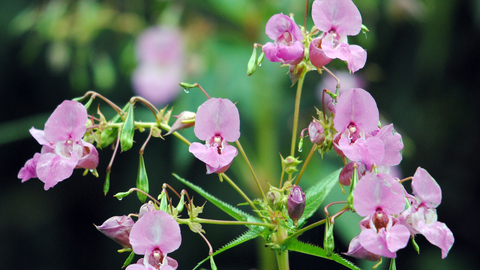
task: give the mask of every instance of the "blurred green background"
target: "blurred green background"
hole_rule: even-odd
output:
[[[117,192],[126,190],[135,184],[138,162],[138,152],[147,134],[135,134],[136,144],[131,150],[116,157],[112,170],[110,194],[103,196],[102,189],[106,168],[112,154],[110,148],[100,151],[99,179],[89,175],[83,178],[79,169],[72,177],[46,192],[38,178],[21,184],[16,173],[41,148],[28,132],[29,127],[43,128],[45,120],[63,100],[83,95],[88,90],[96,90],[121,106],[134,94],[130,77],[137,64],[134,51],[135,39],[145,28],[155,25],[176,25],[183,31],[186,63],[183,81],[198,82],[211,96],[228,98],[237,103],[241,116],[241,141],[261,180],[278,183],[281,168],[278,152],[285,156],[289,153],[295,89],[291,88],[286,68],[266,60],[253,76],[246,77],[246,67],[254,42],[264,44],[269,40],[264,31],[266,22],[275,13],[293,13],[298,24],[303,25],[305,1],[206,0],[200,1],[35,1],[3,1],[0,16],[0,161],[2,179],[0,186],[0,269],[119,269],[127,255],[116,253],[119,246],[96,231],[93,223],[98,225],[111,216],[137,212],[140,204],[134,195],[120,202],[111,196]],[[480,234],[477,228],[476,205],[480,188],[477,175],[479,139],[480,34],[480,1],[470,0],[355,0],[370,33],[348,39],[351,44],[359,44],[368,51],[367,66],[356,73],[376,100],[385,122],[392,122],[404,138],[405,146],[401,168],[404,176],[412,175],[418,166],[426,168],[442,187],[444,200],[438,209],[439,220],[447,224],[455,236],[455,243],[447,258],[442,261],[439,249],[431,245],[421,236],[416,238],[422,252],[418,256],[410,245],[398,252],[397,269],[477,269]],[[145,157],[152,195],[160,193],[162,183],[167,182],[180,191],[183,187],[171,175],[172,171],[204,187],[207,191],[232,204],[242,201],[226,183],[219,183],[215,175],[206,176],[204,164],[193,159],[184,145],[167,136],[165,141],[154,139],[147,146]],[[272,269],[272,252],[264,247],[262,241],[252,242],[223,253],[216,260],[220,269]],[[181,248],[170,255],[180,263],[180,269],[191,269],[209,253],[206,244],[186,227],[182,227],[183,242]],[[327,75],[311,72],[307,75],[303,93],[300,128],[306,127],[315,111],[314,106],[321,107],[317,89]],[[321,158],[317,155],[302,181],[304,189],[332,171],[341,163],[333,154]],[[349,239],[359,233],[358,220],[353,213],[339,218],[336,228],[336,252],[346,252]],[[221,228],[205,225],[206,234],[214,248],[219,248],[244,231],[244,227]],[[334,263],[322,259],[291,253],[291,269],[342,269]],[[228,173],[252,196],[258,196],[244,161],[237,158]],[[206,98],[194,89],[187,94],[178,86],[180,94],[174,105],[174,115],[186,110],[194,111]],[[323,226],[300,236],[302,241],[323,245]],[[204,217],[229,219],[207,202]],[[137,118],[151,119],[146,110],[137,104]],[[346,65],[334,60],[328,67],[346,71]],[[339,189],[335,188],[327,201],[342,199]],[[183,135],[195,142],[192,130],[186,130]],[[112,116],[105,103],[99,102],[106,115]],[[194,202],[201,205],[205,200],[197,195]],[[372,265],[352,260],[367,269]],[[314,26],[308,14],[307,28]],[[304,159],[308,152],[296,153]],[[311,220],[323,218],[320,213]]]

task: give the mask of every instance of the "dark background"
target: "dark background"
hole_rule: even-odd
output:
[[[184,81],[200,83],[211,95],[237,101],[242,120],[242,143],[260,178],[277,184],[280,168],[278,153],[288,154],[295,91],[279,64],[266,61],[252,77],[244,76],[253,42],[267,43],[264,27],[270,16],[277,13],[294,13],[296,22],[303,26],[304,1],[232,1],[224,0],[190,1],[4,1],[0,10],[0,151],[0,269],[119,269],[127,255],[115,252],[119,246],[96,231],[93,223],[98,225],[111,216],[137,212],[140,204],[134,195],[118,202],[112,195],[134,186],[138,167],[138,151],[147,134],[136,134],[134,148],[117,156],[113,165],[111,191],[105,197],[102,193],[104,174],[112,153],[110,149],[100,151],[99,179],[89,175],[83,178],[81,170],[76,170],[71,178],[46,191],[36,178],[22,184],[17,177],[18,169],[41,148],[27,131],[32,126],[42,130],[46,119],[63,100],[83,95],[87,90],[97,90],[121,106],[133,95],[130,78],[135,62],[133,47],[135,37],[147,26],[165,22],[178,25],[184,31],[187,63]],[[355,74],[364,79],[365,88],[373,95],[386,122],[392,122],[403,137],[405,146],[401,169],[404,176],[412,175],[418,166],[426,168],[442,187],[443,199],[438,211],[439,220],[446,223],[455,236],[455,242],[447,258],[442,261],[440,250],[430,244],[421,236],[416,238],[422,252],[418,256],[410,245],[398,252],[397,269],[476,269],[480,238],[476,214],[478,193],[479,114],[480,56],[480,3],[473,1],[366,0],[356,2],[370,33],[349,38],[350,44],[359,44],[368,51],[367,66]],[[196,183],[223,200],[236,204],[242,200],[226,183],[219,183],[215,175],[206,176],[203,164],[191,158],[185,146],[171,138],[151,140],[144,154],[153,196],[161,192],[162,183],[167,182],[179,191],[185,187],[174,180],[172,172]],[[272,254],[260,239],[235,248],[216,257],[219,269],[272,269]],[[209,254],[206,244],[186,227],[182,227],[183,242],[180,249],[170,255],[180,263],[180,269],[190,269]],[[317,87],[327,75],[311,72],[307,75],[303,95],[300,127],[305,127],[320,103],[317,98]],[[315,160],[302,185],[308,186],[335,169],[340,161],[332,154]],[[218,248],[246,230],[242,227],[222,228],[204,225],[213,247]],[[349,221],[353,214],[342,217],[344,224],[336,228],[337,252],[346,252],[349,238],[359,233],[358,223]],[[327,260],[291,253],[291,269],[314,269],[340,267]],[[252,197],[257,195],[244,163],[238,157],[229,172]],[[193,111],[205,100],[200,92],[181,94],[175,105],[174,115],[188,109]],[[56,19],[56,14],[68,19],[83,30],[65,36],[55,27],[66,24]],[[321,245],[323,240],[323,226],[301,236],[301,240]],[[55,63],[49,55],[59,49],[51,45],[60,41],[66,46],[68,56]],[[103,81],[97,77],[98,59],[106,56],[109,60],[102,71],[114,81]],[[224,219],[229,218],[207,203],[204,217]],[[109,10],[120,19],[110,21],[99,15],[98,10]],[[347,70],[341,61],[333,61],[328,67],[339,70]],[[68,6],[65,12],[54,8],[59,2]],[[341,193],[336,188],[329,197],[330,201]],[[194,195],[196,204],[203,204],[204,199]],[[190,129],[184,135],[195,141]],[[131,27],[115,27],[120,21]],[[100,103],[109,116],[106,103]],[[297,154],[305,158],[308,151]],[[313,25],[309,17],[307,29]]]

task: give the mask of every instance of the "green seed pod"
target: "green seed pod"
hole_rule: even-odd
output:
[[[149,192],[149,184],[145,166],[143,155],[140,155],[139,169],[138,172],[136,184],[136,187],[141,190],[147,193]],[[143,203],[145,202],[147,197],[146,195],[139,192],[137,192],[137,195],[140,201]]]
[[[256,49],[254,46],[253,51],[253,52],[247,66],[247,76],[249,76],[253,74],[256,71],[257,63]]]
[[[133,140],[135,129],[134,117],[133,104],[129,102],[126,119],[125,120],[121,131],[120,138],[121,147],[122,151],[128,151],[133,145]]]

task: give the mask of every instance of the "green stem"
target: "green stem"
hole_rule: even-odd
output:
[[[238,140],[235,142],[240,152],[247,163],[248,166],[254,178],[258,188],[263,197],[263,198],[265,201],[267,200],[265,196],[264,192],[258,179],[248,158],[243,148]]]
[[[289,270],[289,255],[288,250],[283,251],[277,250],[275,250],[277,260],[278,268],[280,270]]]
[[[301,170],[298,175],[296,180],[295,185],[299,185],[298,184],[301,178],[302,177],[305,170],[311,159],[317,148],[317,144],[314,144],[311,149],[306,159],[304,164],[303,165]]]
[[[240,221],[236,221],[218,220],[198,218],[197,218],[192,221],[196,222],[208,224],[229,225],[247,225],[262,226],[271,229],[275,229],[276,225],[269,223],[254,222]],[[187,221],[190,219],[184,219]]]
[[[300,76],[297,83],[297,88],[295,104],[294,113],[294,118],[292,136],[291,147],[290,156],[294,157],[296,146],[296,138],[297,136],[298,122],[300,105],[301,95],[306,71],[303,71],[300,75]],[[289,174],[288,180],[292,180],[292,174]]]
[[[327,221],[324,219],[321,220],[311,224],[310,225],[303,228],[299,230],[285,238],[285,241],[287,241],[287,240],[295,237],[303,233],[304,232],[309,230],[320,225],[324,224]]]
[[[254,210],[258,211],[257,207],[253,204],[253,203],[248,197],[233,181],[224,173],[222,173],[221,176],[239,193]],[[260,214],[259,215],[260,217]]]
[[[305,72],[302,72],[297,83],[297,90],[295,104],[294,115],[294,119],[292,136],[291,147],[290,156],[294,157],[296,146],[296,139],[297,135],[298,123],[300,104],[301,96],[305,75]]]

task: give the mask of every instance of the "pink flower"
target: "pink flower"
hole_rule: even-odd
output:
[[[133,226],[130,233],[130,241],[133,251],[137,254],[144,255],[144,258],[138,261],[137,264],[133,264],[127,267],[127,270],[142,270],[146,269],[151,270],[157,269],[166,270],[176,269],[178,264],[175,260],[167,256],[169,253],[174,251],[179,248],[181,241],[180,227],[173,217],[166,213],[160,210],[146,212]]]
[[[338,132],[334,138],[334,145],[335,149],[339,155],[348,157],[350,160],[364,163],[369,171],[373,164],[377,164],[383,160],[385,153],[384,144],[381,139],[370,134],[378,129],[379,117],[379,113],[374,98],[367,92],[360,88],[346,90],[339,98],[335,110],[334,127]]]
[[[96,228],[105,235],[118,243],[124,247],[132,247],[129,241],[129,237],[133,224],[134,226],[134,221],[128,216],[114,216],[106,220],[102,225],[98,226],[95,225]]]
[[[400,214],[404,209],[405,205],[405,199],[403,186],[387,174],[378,174],[368,173],[358,182],[354,192],[354,197],[353,201],[356,212],[361,216],[366,216],[360,223],[361,231],[358,237],[359,244],[367,251],[374,254],[390,258],[395,258],[398,250],[405,247],[408,242],[410,235],[409,230],[403,225],[399,221],[394,215]]]
[[[20,171],[18,176],[23,182],[32,177],[38,177],[41,181],[45,183],[44,189],[47,190],[62,181],[71,176],[75,168],[95,169],[98,164],[98,153],[95,147],[91,144],[82,140],[85,133],[88,116],[85,107],[79,102],[67,100],[58,106],[49,118],[45,125],[45,130],[38,130],[32,127],[29,131],[35,139],[43,146],[40,154],[35,154],[34,158],[28,161]]]
[[[313,40],[310,44],[309,51],[310,59],[313,65],[319,67],[326,65],[333,59],[337,58],[347,62],[349,71],[354,72],[360,69],[365,65],[367,54],[365,50],[357,45],[348,45],[347,36],[357,35],[361,29],[362,19],[360,13],[354,3],[350,0],[316,0],[312,6],[312,18],[317,28],[324,32],[321,36]]]
[[[145,98],[154,104],[158,105],[165,104],[173,100],[180,93],[178,84],[184,71],[184,58],[183,41],[180,30],[176,28],[171,28],[170,27],[152,27],[147,29],[138,37],[136,45],[136,53],[139,64],[132,74],[132,82],[135,92],[139,95]]]
[[[205,141],[205,145],[195,142],[190,145],[189,150],[195,157],[206,163],[207,170],[207,174],[215,173],[221,173],[227,170],[234,158],[238,153],[237,149],[226,142],[235,142],[240,136],[240,121],[238,109],[229,99],[211,98],[201,105],[198,109],[196,116],[194,132],[198,139]]]
[[[427,171],[419,167],[413,176],[412,185],[412,189],[415,196],[415,199],[410,207],[401,214],[400,221],[409,228],[412,234],[423,234],[429,242],[441,249],[442,253],[442,258],[446,257],[454,242],[454,237],[451,231],[444,223],[437,221],[436,207],[441,203],[442,196],[440,187],[435,180],[431,177]]]
[[[272,62],[281,62],[284,64],[298,64],[303,58],[304,54],[303,35],[298,25],[289,17],[280,13],[272,16],[266,24],[266,33],[275,43],[269,42],[264,45],[262,49],[265,54],[265,57]]]

